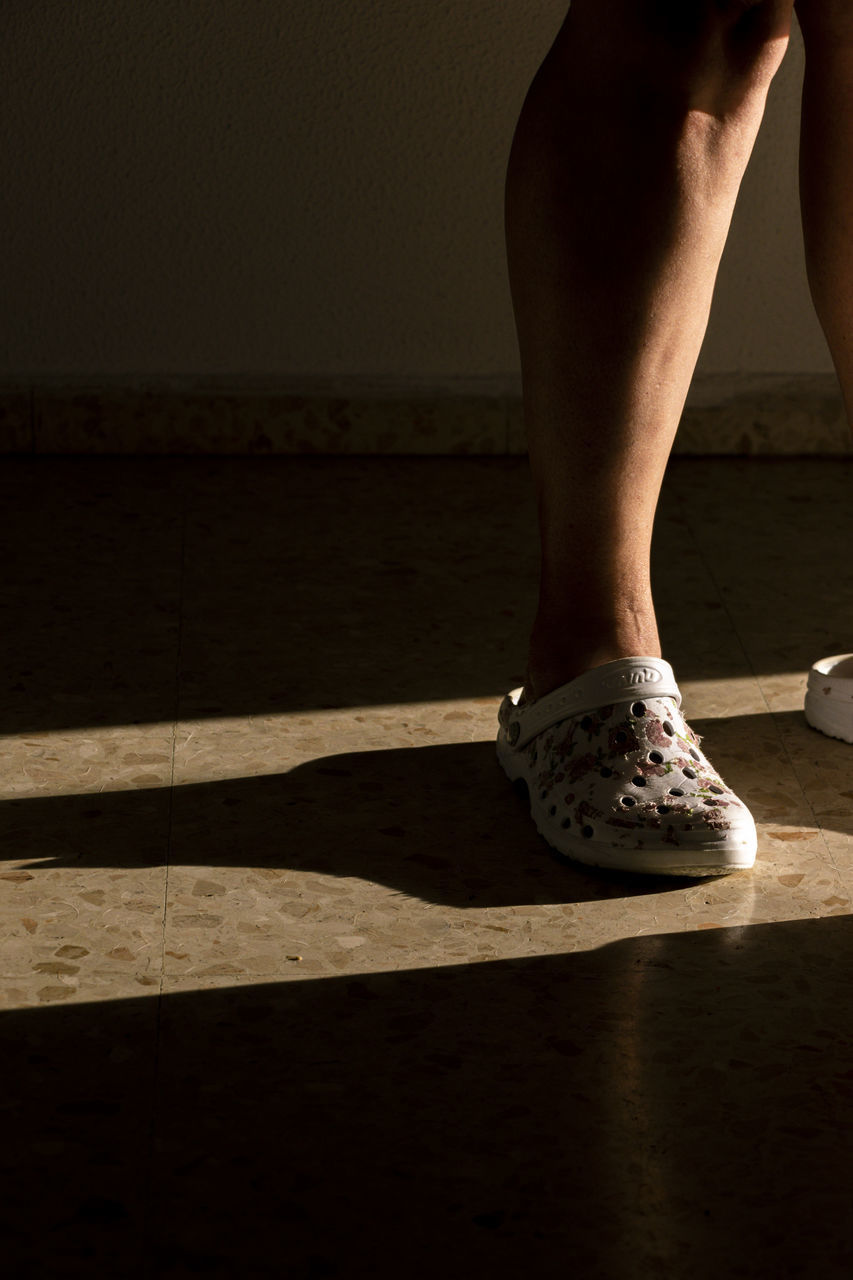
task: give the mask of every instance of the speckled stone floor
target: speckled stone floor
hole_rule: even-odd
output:
[[[808,730],[801,712],[806,669],[816,657],[853,650],[853,464],[850,460],[677,459],[667,477],[654,553],[664,643],[710,757],[753,808],[761,836],[755,872],[709,882],[636,880],[560,863],[541,843],[492,757],[498,698],[521,678],[537,555],[527,468],[522,459],[6,459],[0,480],[7,535],[3,611],[2,997],[3,1255],[17,1277],[456,1277],[850,1277],[851,1264],[853,748]]]

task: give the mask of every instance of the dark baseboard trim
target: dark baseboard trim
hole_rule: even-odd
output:
[[[233,378],[53,378],[10,380],[0,383],[0,452],[19,454],[234,454],[514,455],[525,451],[520,391],[517,378],[464,378],[414,382],[406,379],[331,378],[287,379]],[[675,444],[675,454],[764,455],[845,455],[853,449],[834,374],[732,374],[698,374],[692,389]]]

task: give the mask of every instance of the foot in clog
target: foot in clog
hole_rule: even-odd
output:
[[[499,711],[498,759],[511,781],[526,783],[532,816],[540,834],[559,853],[589,865],[638,873],[712,877],[753,866],[757,843],[754,819],[742,801],[725,785],[701,750],[699,740],[681,715],[681,696],[670,665],[657,658],[631,657],[597,667],[534,702],[523,702],[521,688],[505,696]]]

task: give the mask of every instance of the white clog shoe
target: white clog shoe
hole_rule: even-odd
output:
[[[833,656],[819,660],[810,669],[805,700],[805,718],[811,726],[829,736],[853,743],[853,654]]]
[[[603,868],[662,875],[714,876],[753,866],[757,845],[755,822],[745,804],[725,785],[700,749],[699,740],[681,715],[681,696],[669,663],[657,658],[631,657],[597,667],[535,702],[521,703],[521,688],[505,696],[499,711],[498,758],[509,779],[526,783],[532,816],[539,832],[556,851],[578,861]]]

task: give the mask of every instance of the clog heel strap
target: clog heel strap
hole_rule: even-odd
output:
[[[627,657],[592,669],[576,679],[531,703],[520,703],[522,689],[513,690],[501,709],[509,745],[519,750],[544,731],[563,720],[594,710],[604,705],[635,699],[671,697],[680,705],[681,697],[671,665],[663,659],[640,657]]]

